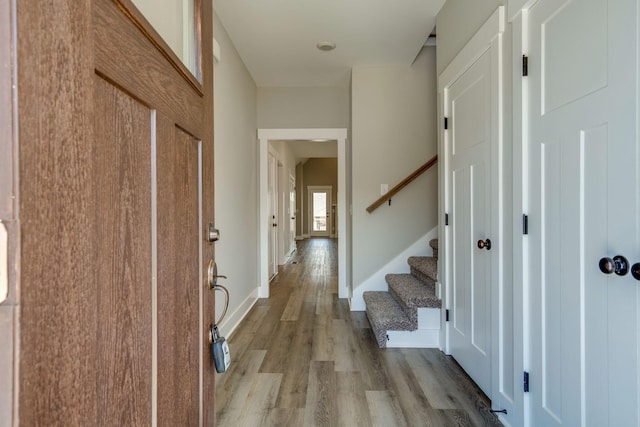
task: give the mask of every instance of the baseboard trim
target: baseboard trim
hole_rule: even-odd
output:
[[[295,247],[291,249],[289,253],[285,256],[285,260],[283,265],[288,263],[294,255],[296,251],[296,249]]]
[[[228,338],[230,337],[258,300],[258,286],[257,286],[238,307],[233,313],[227,315],[227,319],[219,325],[219,330],[222,336]]]

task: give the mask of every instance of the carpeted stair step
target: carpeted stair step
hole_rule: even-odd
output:
[[[435,294],[435,285],[432,281],[431,284],[425,284],[410,274],[387,274],[385,278],[389,286],[389,292],[403,305],[410,309],[414,309],[423,307],[430,308],[441,308],[441,301]]]
[[[437,239],[434,239],[430,240],[429,244],[433,250],[433,256],[437,261],[438,257],[438,252],[439,240]]]
[[[412,331],[417,329],[417,319],[410,319],[395,299],[388,292],[380,291],[368,291],[363,293],[363,297],[366,304],[366,312],[374,332],[377,341],[380,348],[386,348],[387,336],[387,331],[392,330]]]
[[[394,297],[409,319],[417,324],[417,309],[422,307],[429,308],[441,308],[441,301],[435,296],[435,287],[433,283],[429,284],[425,284],[411,274],[387,274],[385,277],[389,287],[389,293]]]
[[[411,274],[415,276],[426,284],[431,284],[436,280],[437,276],[437,262],[436,258],[432,257],[424,257],[414,256],[408,258],[408,262],[410,269]]]

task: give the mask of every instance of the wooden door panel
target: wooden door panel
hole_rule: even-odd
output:
[[[19,166],[21,229],[19,348],[18,408],[21,425],[196,425],[213,423],[214,375],[204,326],[213,321],[214,298],[204,291],[205,264],[213,255],[213,247],[202,240],[204,221],[213,222],[213,100],[211,2],[202,2],[202,84],[187,76],[152,30],[147,31],[128,0],[79,2],[69,0],[39,1],[23,0],[16,11],[20,143]]]
[[[200,242],[199,194],[200,142],[177,127],[164,115],[158,114],[157,132],[158,144],[157,148],[158,266],[158,425],[196,425],[199,421],[199,406],[201,330],[201,282],[199,276],[199,247],[193,242]]]
[[[152,113],[148,108],[100,77],[95,76],[94,96],[96,117],[95,124],[96,144],[93,143],[95,172],[100,178],[94,182],[97,198],[95,213],[96,233],[94,237],[98,258],[96,278],[98,323],[98,400],[109,405],[98,405],[98,419],[101,425],[148,425],[151,421],[152,322],[151,267],[151,199],[149,190],[151,186],[151,135]]]
[[[110,2],[106,1],[96,1],[94,7],[95,61],[96,72],[104,78],[111,81],[147,104],[167,114],[184,129],[199,133],[202,128],[204,101],[201,90],[195,89],[190,81],[175,69],[167,59],[168,53],[159,51],[144,33],[136,26],[143,24],[133,21]]]
[[[93,140],[93,122],[80,119],[92,113],[91,88],[93,70],[78,66],[92,60],[92,40],[86,37],[85,27],[77,22],[90,22],[91,10],[88,1],[69,4],[22,1],[17,9],[18,116],[19,140],[19,218],[21,227],[19,297],[19,329],[18,408],[20,425],[95,425],[96,397],[97,321],[95,271],[88,267],[96,257],[92,236],[94,231],[93,212],[87,208],[94,204],[93,164],[88,142]]]

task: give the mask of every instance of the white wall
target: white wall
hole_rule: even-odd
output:
[[[349,93],[348,88],[334,87],[285,87],[279,88],[263,87],[258,89],[258,128],[272,129],[283,128],[348,128],[349,102]]]
[[[507,0],[447,0],[439,12],[436,18],[437,40],[437,71],[438,75],[448,66],[451,61],[499,6],[505,4]]]
[[[391,206],[383,205],[370,215],[365,209],[380,196],[380,184],[388,184],[390,189],[437,153],[436,110],[436,54],[434,48],[424,48],[411,66],[359,67],[352,69],[352,191],[353,213],[352,221],[353,251],[352,277],[354,290],[395,256],[415,242],[416,238],[425,234],[437,225],[437,167],[432,168],[394,197]]]
[[[257,228],[258,210],[257,178],[258,162],[258,147],[256,131],[257,115],[257,87],[230,40],[218,17],[214,15],[214,36],[221,47],[221,62],[214,64],[214,141],[215,159],[214,165],[215,185],[215,222],[221,233],[221,239],[216,243],[215,252],[219,274],[227,275],[229,280],[221,280],[229,289],[231,295],[227,318],[221,323],[221,331],[224,335],[236,324],[255,301],[258,294],[258,232]],[[218,292],[216,300],[216,311],[220,314],[224,300]]]

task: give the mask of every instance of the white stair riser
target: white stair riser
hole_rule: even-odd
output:
[[[386,344],[387,348],[439,348],[440,330],[440,309],[432,308],[418,308],[418,329],[414,331],[387,331],[388,340]]]
[[[387,331],[388,340],[386,344],[387,348],[439,348],[439,341],[440,329],[419,329],[414,331]]]
[[[418,308],[418,329],[440,329],[441,313],[441,308]]]

